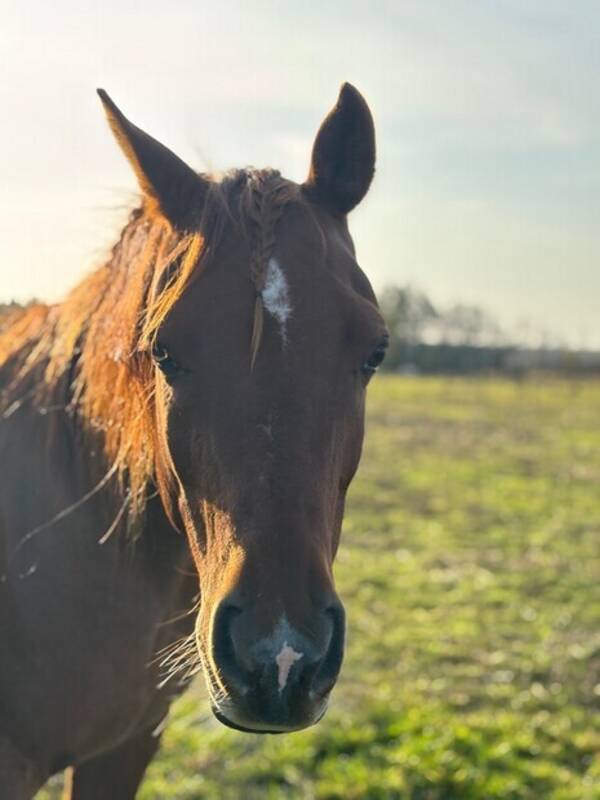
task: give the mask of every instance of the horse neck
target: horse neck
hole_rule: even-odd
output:
[[[0,459],[4,460],[3,449],[12,468],[4,476],[6,494],[16,496],[24,493],[19,487],[28,486],[38,498],[34,508],[23,509],[23,525],[2,526],[7,529],[4,535],[11,540],[6,547],[9,551],[34,529],[40,532],[31,537],[53,535],[51,530],[74,525],[74,519],[83,520],[80,535],[89,536],[97,541],[105,538],[124,552],[150,555],[155,552],[187,562],[185,538],[174,531],[163,510],[159,498],[153,497],[141,516],[128,531],[127,516],[123,511],[128,489],[118,481],[104,452],[103,434],[69,408],[71,374],[67,374],[43,397],[36,391],[42,383],[45,365],[40,363],[29,375],[18,391],[0,430]]]

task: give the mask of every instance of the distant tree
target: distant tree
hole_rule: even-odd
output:
[[[383,366],[384,370],[414,372],[429,374],[467,374],[488,371],[504,371],[513,374],[523,374],[532,370],[556,370],[585,374],[597,374],[600,370],[600,352],[571,349],[557,336],[530,322],[523,321],[508,335],[490,313],[478,306],[460,303],[447,307],[436,307],[426,294],[410,285],[402,286],[388,286],[379,294],[380,306],[391,334],[389,351]]]
[[[389,328],[391,336],[390,348],[385,364],[386,369],[415,369],[427,371],[467,371],[488,366],[497,366],[496,362],[501,356],[495,351],[504,351],[509,345],[509,340],[494,317],[480,307],[461,303],[445,308],[436,307],[426,294],[412,286],[386,286],[380,296],[380,306]],[[489,351],[484,355],[483,350]]]
[[[477,306],[462,304],[456,304],[438,314],[436,325],[436,337],[438,341],[453,345],[483,347],[506,345],[506,337],[497,321],[486,311]]]
[[[390,332],[390,345],[384,368],[390,370],[395,370],[401,368],[409,368],[414,365],[414,357],[415,349],[426,335],[427,329],[437,318],[437,311],[428,297],[422,292],[410,286],[387,286],[380,295],[380,306]]]
[[[391,336],[404,345],[414,345],[423,340],[427,329],[439,315],[429,298],[422,292],[410,286],[401,287],[395,286],[388,286],[383,291],[380,298],[380,306],[390,331]]]

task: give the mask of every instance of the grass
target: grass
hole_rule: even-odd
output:
[[[200,800],[204,798],[294,798],[394,800],[491,799],[582,800],[600,797],[600,731],[595,723],[600,692],[600,383],[550,379],[526,381],[425,379],[382,376],[370,388],[367,442],[361,469],[352,487],[336,574],[349,619],[348,650],[343,672],[326,719],[310,731],[279,737],[243,735],[224,729],[210,718],[200,682],[177,704],[159,756],[149,770],[140,793],[141,800]]]

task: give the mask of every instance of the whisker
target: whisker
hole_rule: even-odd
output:
[[[157,685],[159,689],[163,688],[166,684],[176,676],[181,675],[180,681],[184,682],[190,679],[201,670],[201,666],[196,647],[195,649],[188,648],[185,652],[181,653],[179,657],[169,663],[167,658],[168,669],[164,674],[163,678]],[[160,667],[166,662],[161,662]]]
[[[166,666],[170,669],[184,663],[188,663],[195,658],[195,653],[193,652],[193,648],[190,647],[185,650],[177,653],[177,658],[172,654],[158,663],[160,667]]]
[[[189,609],[182,611],[177,615],[166,620],[164,620],[157,624],[157,627],[163,627],[174,623],[191,615],[197,611],[199,607],[199,602],[195,602]]]
[[[155,664],[161,659],[165,659],[175,655],[180,651],[187,648],[190,648],[195,645],[194,634],[182,637],[174,642],[164,647],[156,653],[154,657],[150,662],[150,664]]]

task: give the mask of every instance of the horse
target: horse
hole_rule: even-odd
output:
[[[244,732],[285,733],[311,726],[323,718],[344,654],[345,618],[331,572],[340,537],[346,492],[359,463],[363,439],[366,386],[384,357],[389,336],[370,284],[357,262],[346,216],[366,195],[375,170],[374,122],[365,99],[346,83],[315,137],[307,180],[297,185],[271,169],[237,169],[221,175],[198,173],[158,141],[130,122],[104,90],[98,90],[111,130],[136,175],[142,193],[106,263],[80,282],[60,304],[8,307],[0,321],[0,464],[0,779],[2,797],[27,800],[54,774],[65,770],[69,800],[131,800],[157,748],[171,704],[200,670],[204,674],[214,716],[223,724]]]

